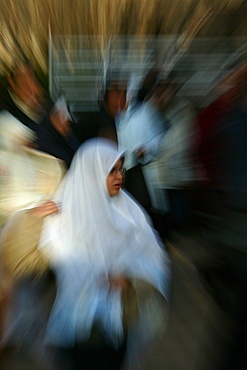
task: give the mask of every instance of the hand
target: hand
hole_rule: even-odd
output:
[[[68,137],[71,131],[71,122],[67,120],[66,120],[61,123],[56,123],[58,122],[54,123],[54,122],[52,123],[55,128],[62,136],[67,137]]]
[[[50,115],[50,120],[53,126],[62,136],[66,137],[70,134],[71,130],[71,122],[66,118],[59,112],[55,112]]]
[[[124,291],[126,291],[131,287],[131,283],[129,279],[125,277],[122,276],[114,277],[109,276],[109,281],[111,290],[112,289],[116,289],[120,288]]]
[[[52,201],[46,201],[42,204],[32,209],[31,212],[34,216],[39,218],[43,218],[49,215],[58,213],[59,211],[58,206]]]
[[[137,159],[143,158],[145,154],[145,152],[143,148],[139,148],[136,153]]]

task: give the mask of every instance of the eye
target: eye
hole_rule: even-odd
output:
[[[110,170],[110,174],[113,175],[117,173],[117,171],[115,167],[114,167]]]
[[[125,173],[125,169],[121,168],[123,167],[119,168],[113,167],[110,172],[109,174],[113,176],[117,176],[118,172],[119,173],[123,176]]]
[[[121,168],[120,171],[123,176],[125,175],[126,171],[126,169],[125,168]]]

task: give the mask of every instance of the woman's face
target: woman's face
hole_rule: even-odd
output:
[[[118,195],[122,185],[123,179],[123,167],[122,169],[123,163],[123,159],[119,159],[111,170],[107,177],[107,180],[106,180],[108,192],[111,198],[117,195]]]

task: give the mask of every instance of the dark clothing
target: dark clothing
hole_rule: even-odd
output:
[[[111,117],[103,106],[102,106],[99,111],[93,112],[85,112],[81,114],[81,117],[77,125],[76,131],[75,131],[79,141],[81,143],[91,138],[98,137],[105,137],[113,140],[117,143],[117,133],[115,123],[115,119]]]
[[[247,254],[247,230],[246,226],[247,222],[247,168],[246,164],[247,158],[247,108],[242,103],[229,111],[217,128],[214,133],[215,148],[217,148],[213,155],[217,178],[217,196],[214,201],[216,219],[213,226],[212,233],[214,229],[214,239],[224,245],[241,251]]]
[[[68,137],[65,137],[58,132],[53,126],[48,116],[40,123],[42,124],[36,126],[35,131],[37,135],[37,141],[36,141],[38,149],[64,161],[67,165],[69,167],[73,158],[74,154],[79,146],[80,144],[73,131],[69,135]]]
[[[220,335],[218,339],[217,345],[221,350],[223,356],[219,365],[216,370],[247,370],[247,335],[246,331],[247,325],[247,319],[246,315],[247,305],[247,255],[231,248],[227,249],[227,247],[216,244],[212,244],[211,254],[216,262],[209,266],[205,266],[204,270],[199,270],[204,281],[206,290],[212,297],[222,311]]]
[[[247,111],[246,102],[242,103],[234,107],[223,117],[213,132],[214,149],[213,154],[214,171],[217,186],[210,196],[207,203],[213,205],[212,209],[204,225],[204,237],[212,249],[212,254],[217,262],[215,266],[208,268],[204,271],[205,279],[215,300],[220,306],[224,312],[224,316],[228,321],[225,325],[225,336],[228,340],[224,343],[225,353],[225,363],[221,369],[228,370],[247,369],[246,347],[247,343],[247,321],[246,317],[247,303],[247,206]]]
[[[87,342],[83,343],[76,343],[74,348],[52,348],[58,368],[60,370],[78,370],[82,369],[87,370],[119,370],[123,362],[126,349],[126,341],[119,349],[115,349],[108,345],[105,340],[100,331],[95,327],[94,327],[91,335]]]
[[[34,131],[36,131],[37,124],[39,124],[39,122],[37,123],[25,114],[15,103],[8,92],[6,92],[5,97],[5,102],[4,100],[2,107],[1,105],[1,110],[5,110],[9,112],[10,113],[21,122],[26,126]]]
[[[138,165],[126,171],[124,181],[124,187],[144,208],[149,209],[151,208],[151,202],[148,191],[142,171],[141,167],[142,166]]]
[[[64,161],[69,168],[73,156],[79,145],[79,141],[78,140],[73,132],[66,138],[59,133],[53,126],[48,116],[44,114],[44,115],[40,122],[37,123],[29,117],[16,106],[14,102],[8,94],[3,108],[5,110],[6,110],[10,113],[26,126],[35,132],[37,137],[34,144],[36,149],[49,154]]]
[[[191,196],[192,190],[188,188],[179,188],[175,189],[165,189],[167,195],[170,212],[169,213],[170,215],[171,227],[178,230],[185,230],[191,228],[193,225],[192,209]]]
[[[207,177],[206,181],[206,185],[213,187],[216,185],[217,171],[215,167],[215,160],[214,156],[216,150],[218,150],[216,143],[214,140],[214,132],[217,128],[226,112],[226,107],[223,100],[219,98],[204,109],[199,113],[196,120],[196,124],[198,131],[198,140],[197,153],[198,159],[203,166]]]

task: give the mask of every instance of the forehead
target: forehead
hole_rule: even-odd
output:
[[[119,158],[115,163],[113,166],[113,168],[118,168],[122,167],[123,163],[123,158]]]
[[[126,92],[128,92],[124,89],[117,88],[113,88],[109,90],[108,89],[107,94],[109,98],[114,97],[120,97],[125,98],[126,96]]]

